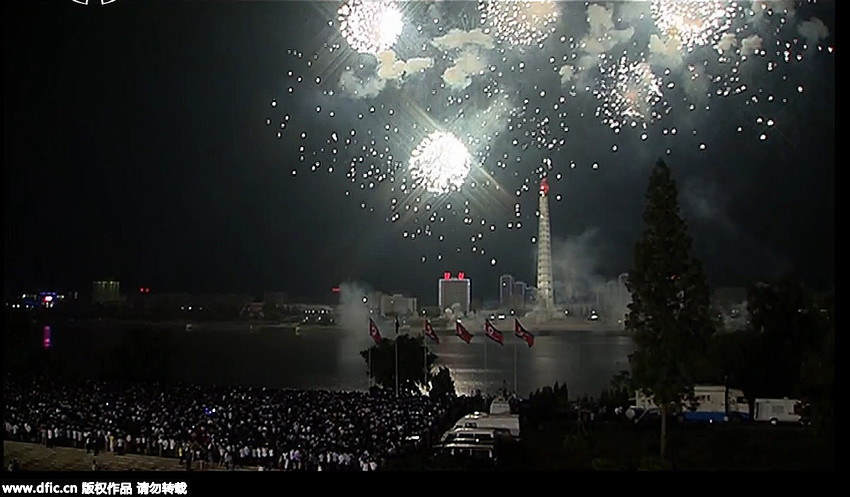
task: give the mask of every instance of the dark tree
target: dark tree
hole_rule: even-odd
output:
[[[652,396],[661,413],[661,460],[665,460],[667,423],[670,413],[690,397],[700,368],[706,361],[706,346],[717,325],[710,311],[710,295],[701,263],[692,253],[692,243],[686,224],[679,214],[677,187],[668,166],[659,159],[652,172],[647,192],[647,205],[643,215],[644,229],[635,249],[633,266],[629,273],[627,283],[632,299],[626,321],[626,329],[632,332],[636,347],[630,361],[634,385],[645,394]]]
[[[758,339],[758,352],[752,356],[757,360],[747,362],[749,376],[754,377],[751,397],[799,397],[806,403],[805,417],[816,425],[821,433],[830,433],[832,429],[834,368],[834,297],[830,295],[819,298],[794,278],[785,277],[773,282],[753,284],[748,292],[748,309],[750,316],[749,334]]]
[[[810,291],[797,281],[789,276],[770,283],[756,283],[748,289],[747,305],[750,318],[749,330],[760,339],[760,355],[758,363],[758,371],[757,396],[779,398],[798,394],[794,391],[800,378],[804,352],[812,347],[818,338],[818,331],[822,326],[821,315]]]
[[[456,395],[455,385],[448,368],[444,367],[440,367],[437,372],[433,377],[431,381],[432,387],[429,393],[430,397],[435,400],[442,399],[453,399]]]
[[[603,391],[601,395],[602,403],[606,408],[612,411],[619,407],[628,406],[630,397],[634,391],[630,371],[624,370],[619,373],[614,375],[611,380],[608,389]]]
[[[396,340],[398,341],[398,360],[399,390],[413,391],[417,385],[426,386],[432,377],[430,371],[438,356],[427,350],[427,382],[425,365],[426,359],[425,350],[421,337],[405,335],[399,335]],[[395,340],[385,337],[380,346],[374,345],[367,349],[359,352],[366,362],[367,369],[371,365],[370,375],[376,383],[386,388],[395,389]]]
[[[814,425],[820,435],[830,442],[834,444],[834,390],[835,368],[835,343],[834,298],[830,296],[817,304],[817,325],[812,328],[812,344],[804,351],[798,387],[799,394],[805,402],[803,417]]]

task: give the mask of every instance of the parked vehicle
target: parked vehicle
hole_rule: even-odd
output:
[[[676,418],[684,421],[719,422],[726,422],[732,420],[750,420],[749,403],[740,389],[730,388],[720,385],[696,385],[694,389],[694,404],[685,401],[674,413]],[[652,419],[661,415],[658,406],[654,403],[652,398],[637,392],[632,404],[626,411],[626,416],[637,423],[648,419]]]
[[[463,417],[455,423],[453,429],[462,428],[496,429],[507,430],[514,439],[520,439],[520,433],[519,416],[510,414],[492,414],[476,412]]]
[[[453,443],[441,444],[434,449],[433,456],[433,463],[435,467],[440,468],[444,467],[448,468],[469,469],[491,469],[496,466],[498,458],[498,451],[494,444],[480,444],[459,442]]]
[[[790,399],[786,397],[781,399],[756,398],[753,419],[762,422],[768,422],[774,426],[780,423],[802,423],[802,402],[797,399]]]
[[[460,427],[462,428],[454,428],[444,433],[441,438],[440,443],[444,444],[451,443],[480,443],[493,444],[498,437],[495,429],[485,429]]]
[[[508,400],[500,397],[493,400],[490,406],[489,414],[494,415],[511,414],[511,409],[510,404]]]

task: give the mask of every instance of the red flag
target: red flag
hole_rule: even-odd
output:
[[[534,335],[523,328],[521,324],[519,323],[518,319],[515,319],[515,333],[517,337],[522,339],[526,341],[529,347],[533,346],[534,340]]]
[[[425,320],[424,329],[424,331],[425,335],[433,341],[439,344],[439,339],[435,332],[434,331],[429,320]]]
[[[456,324],[456,335],[458,336],[467,343],[470,343],[471,339],[472,339],[473,335],[467,331],[465,327],[458,321]]]
[[[376,343],[376,344],[380,345],[382,341],[382,337],[380,333],[378,328],[372,319],[370,317],[370,334],[373,339]]]
[[[502,333],[495,328],[489,321],[490,320],[485,320],[485,334],[492,339],[503,346],[503,337]]]

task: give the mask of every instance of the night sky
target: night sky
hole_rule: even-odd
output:
[[[834,2],[741,2],[723,33],[689,52],[656,25],[648,2],[557,2],[555,21],[540,28],[541,46],[499,37],[485,6],[472,2],[402,2],[404,25],[388,63],[371,53],[357,53],[340,33],[339,2],[200,2],[125,0],[84,6],[67,0],[4,2],[5,68],[4,134],[5,289],[8,294],[39,289],[84,290],[97,278],[117,277],[125,291],[144,285],[155,291],[254,293],[284,291],[304,297],[322,297],[342,281],[357,281],[390,293],[402,292],[436,304],[436,280],[446,271],[466,271],[477,298],[497,299],[497,277],[506,272],[534,284],[537,184],[543,175],[549,176],[553,259],[570,270],[554,277],[607,280],[628,271],[641,229],[649,171],[659,157],[671,166],[678,185],[681,211],[712,286],[738,286],[791,273],[816,290],[834,287],[835,203],[835,142]],[[434,129],[452,132],[467,143],[474,169],[458,191],[434,195],[416,185],[408,168],[411,150]],[[623,116],[615,74],[622,56],[652,70],[652,79],[631,78],[632,91],[656,80],[663,96],[637,104],[641,116]]]

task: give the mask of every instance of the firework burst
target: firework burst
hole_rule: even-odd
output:
[[[629,61],[626,56],[622,56],[614,63],[607,67],[603,64],[600,69],[603,73],[600,83],[600,88],[594,93],[601,103],[596,113],[602,116],[603,122],[613,129],[618,129],[628,124],[635,126],[640,122],[645,129],[647,122],[653,122],[663,116],[657,108],[663,100],[662,82],[661,78],[653,73],[648,63],[641,61]]]
[[[377,1],[351,0],[340,7],[338,13],[340,31],[351,47],[358,52],[375,54],[388,49],[392,47],[403,29],[403,16],[395,2],[383,1]]]
[[[436,131],[428,135],[412,152],[409,164],[410,175],[416,183],[422,185],[431,193],[442,194],[457,190],[459,190],[470,171],[472,163],[472,158],[466,146],[456,137],[452,133]]]
[[[492,33],[497,39],[508,42],[512,45],[528,45],[541,44],[554,30],[559,14],[557,3],[552,1],[542,0],[531,1],[495,0],[479,2],[482,22],[486,26],[485,33]]]
[[[423,262],[469,252],[493,262],[500,249],[490,239],[534,225],[535,189],[540,177],[550,177],[554,189],[577,168],[605,169],[607,155],[630,153],[663,142],[664,153],[671,156],[686,147],[712,151],[701,130],[711,120],[748,118],[760,128],[754,137],[760,144],[776,134],[787,99],[812,91],[793,78],[791,66],[819,53],[832,54],[832,46],[815,44],[826,35],[816,19],[798,23],[790,14],[766,9],[751,11],[730,0],[695,2],[666,1],[643,7],[621,5],[597,21],[595,36],[607,42],[588,47],[583,30],[574,30],[567,20],[588,18],[592,4],[578,5],[539,1],[436,2],[426,8],[400,8],[401,2],[346,0],[334,20],[317,20],[319,30],[328,27],[325,44],[313,54],[291,48],[292,62],[264,120],[286,153],[285,173],[296,181],[311,173],[310,180],[336,185],[361,209],[392,223],[405,239],[438,242],[418,255]],[[736,116],[714,110],[721,98],[742,104]],[[397,46],[404,12],[405,46]],[[655,34],[662,44],[641,44]],[[744,134],[744,125],[722,122]],[[353,50],[377,56],[351,57]],[[562,195],[555,190],[551,198],[559,202]],[[562,33],[550,40],[556,25]],[[664,126],[649,127],[664,117]],[[657,24],[642,21],[651,15]],[[522,206],[530,201],[531,215]]]
[[[656,0],[651,2],[651,10],[657,26],[663,34],[679,41],[687,51],[692,51],[695,47],[715,43],[730,28],[732,17],[737,8],[737,3],[720,0],[710,1],[680,1]]]

